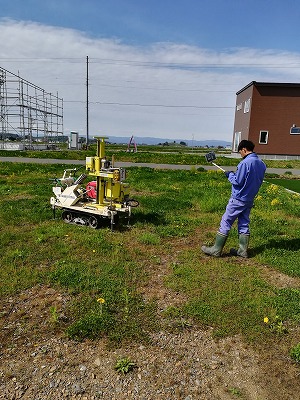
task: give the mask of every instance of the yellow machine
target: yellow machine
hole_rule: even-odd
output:
[[[86,157],[86,173],[81,174],[76,180],[74,176],[77,170],[76,168],[65,170],[62,178],[55,179],[57,185],[52,188],[55,197],[51,197],[50,202],[55,213],[56,208],[62,209],[62,219],[68,223],[73,223],[81,225],[87,225],[95,229],[101,226],[101,221],[106,220],[110,220],[112,230],[120,215],[127,217],[128,221],[131,215],[131,208],[138,206],[138,201],[129,198],[129,185],[124,182],[126,175],[125,169],[114,167],[113,163],[107,160],[105,154],[105,137],[96,137],[97,141],[97,155],[94,157]],[[89,182],[86,186],[82,185],[84,181],[89,175],[97,179]]]

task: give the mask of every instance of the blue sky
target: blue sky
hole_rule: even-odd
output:
[[[117,38],[127,43],[141,45],[157,42],[177,42],[220,50],[230,47],[258,47],[262,49],[298,50],[297,29],[300,13],[300,6],[297,0],[284,1],[280,0],[254,0],[250,2],[235,0],[134,0],[52,0],[45,1],[35,0],[23,0],[5,1],[1,0],[1,16],[8,17],[18,20],[28,20],[61,27],[77,29],[93,36],[107,38]]]
[[[221,139],[232,141],[236,92],[253,80],[275,82],[300,82],[300,53],[297,29],[300,15],[300,4],[297,0],[277,1],[266,0],[246,2],[236,0],[181,0],[156,0],[152,1],[136,0],[22,0],[6,1],[0,0],[0,66],[23,77],[33,83],[64,98],[64,131],[76,130],[85,135],[85,58],[89,55],[90,95],[90,128],[96,135],[100,133],[116,136],[148,136],[175,139]]]

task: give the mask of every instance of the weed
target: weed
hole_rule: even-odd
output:
[[[188,329],[192,327],[192,323],[185,318],[184,315],[183,311],[179,308],[174,306],[170,306],[165,309],[164,314],[169,320],[170,322],[170,327],[175,329],[176,330],[181,330]]]
[[[290,355],[294,361],[295,360],[298,363],[300,363],[300,343],[299,343],[293,347],[290,351]]]
[[[114,367],[116,371],[124,375],[133,370],[136,366],[135,362],[131,361],[132,360],[128,357],[125,357],[118,359]]]
[[[175,327],[177,327],[183,330],[186,329],[188,329],[192,327],[192,323],[189,321],[183,318],[181,318],[175,321]]]
[[[242,395],[241,391],[237,388],[229,388],[228,391],[233,395],[239,397],[243,396]]]
[[[278,334],[284,334],[288,332],[288,330],[284,323],[278,315],[277,317],[276,315],[275,320],[270,326],[271,331]]]
[[[105,299],[101,298],[98,298],[97,301],[99,303],[100,309],[100,315],[102,315],[103,309],[103,304],[105,303]]]
[[[50,309],[50,322],[54,324],[57,324],[59,319],[59,316],[56,306],[51,306]]]

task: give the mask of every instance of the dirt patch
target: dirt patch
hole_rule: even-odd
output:
[[[283,288],[299,288],[300,286],[300,278],[296,277],[292,277],[275,270],[273,270],[267,267],[261,267],[260,269],[262,273],[263,278],[272,285],[280,289]]]
[[[55,311],[64,319],[64,311],[69,299],[66,294],[45,286],[37,286],[12,297],[1,300],[1,348],[0,399],[89,399],[145,399],[224,400],[238,398],[252,400],[292,400],[300,399],[299,367],[286,357],[281,344],[277,348],[255,350],[238,337],[215,340],[212,336],[212,329],[202,330],[194,326],[173,333],[159,332],[152,335],[150,344],[146,346],[132,343],[115,350],[108,350],[106,340],[78,342],[68,340],[63,333],[55,327]],[[117,360],[124,355],[136,363],[136,368],[127,375],[120,375],[114,368]],[[166,304],[176,304],[176,293],[166,290],[158,293],[158,282],[153,281],[157,288],[148,294],[159,295],[162,308]],[[160,282],[165,270],[162,266],[158,278]],[[300,331],[291,334],[296,337]]]
[[[186,298],[183,294],[167,288],[166,286],[162,284],[168,275],[171,274],[169,259],[168,258],[160,257],[160,261],[159,264],[154,264],[152,268],[149,268],[148,276],[148,280],[146,284],[140,288],[140,292],[146,300],[156,299],[160,310],[165,310],[169,306],[179,307],[186,302]]]

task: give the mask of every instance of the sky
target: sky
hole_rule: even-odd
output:
[[[172,140],[232,140],[235,110],[236,93],[251,81],[268,82],[300,82],[300,48],[298,31],[300,4],[299,0],[255,0],[244,2],[236,0],[82,0],[0,0],[0,66],[51,93],[57,94],[64,100],[64,132],[78,131],[82,136],[86,136],[87,71],[88,69],[89,136],[150,137],[164,138]]]

